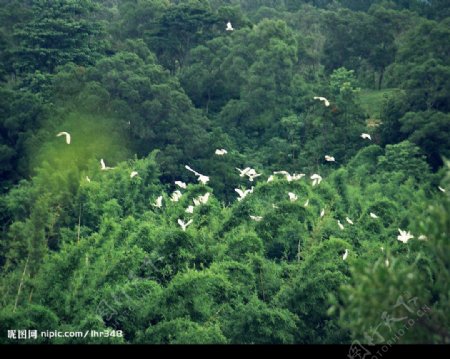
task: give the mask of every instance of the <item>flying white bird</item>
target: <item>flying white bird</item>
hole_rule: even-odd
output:
[[[260,216],[254,216],[250,215],[250,218],[253,220],[258,222],[262,220],[264,218]]]
[[[320,218],[322,218],[325,214],[325,210],[323,209],[322,209],[320,214]]]
[[[370,134],[364,133],[362,133],[360,137],[364,139],[367,139],[371,140],[371,138]]]
[[[330,104],[328,100],[324,97],[321,97],[315,96],[314,99],[317,100],[323,101],[325,106],[328,107]]]
[[[296,194],[292,192],[288,192],[288,195],[291,202],[293,202],[297,200],[298,198],[298,196]]]
[[[222,156],[228,153],[225,149],[216,149],[215,152],[216,155]]]
[[[346,221],[350,224],[353,225],[354,224],[352,220],[350,219],[348,218],[350,217],[346,217]]]
[[[341,230],[344,230],[344,227],[340,221],[341,220],[337,220],[338,225]]]
[[[178,218],[178,223],[181,227],[183,231],[186,231],[186,229],[193,221],[191,218],[186,224],[183,220],[179,219]]]
[[[173,202],[178,202],[182,195],[182,193],[178,190],[177,190],[173,192],[170,200]]]
[[[162,206],[162,204],[163,196],[159,196],[156,200],[154,204],[152,205],[158,208],[161,208]]]
[[[313,180],[312,185],[314,186],[320,184],[321,180],[322,182],[322,178],[321,176],[317,174],[313,174],[310,178]]]
[[[326,155],[324,156],[326,161],[331,162],[335,162],[335,158],[332,156]]]
[[[108,170],[113,169],[113,168],[106,166],[104,160],[102,159],[100,160],[101,166],[101,170]]]
[[[185,212],[190,213],[192,214],[194,211],[194,206],[190,205],[189,205],[187,209],[186,208]]]
[[[186,183],[185,183],[181,181],[175,181],[175,183],[174,181],[175,185],[179,186],[180,188],[185,189],[187,187]]]
[[[238,188],[235,188],[235,190],[239,195],[238,201],[240,201],[244,199],[248,194],[253,192],[253,188],[255,187],[250,188],[252,189],[248,189],[242,190]]]
[[[304,204],[304,207],[307,207],[309,204],[309,200],[308,198]]]
[[[130,175],[130,178],[132,178],[138,175],[138,172],[136,171],[132,171]]]
[[[229,20],[227,23],[226,31],[233,31],[234,29],[232,26],[231,22]]]
[[[301,178],[305,176],[305,174],[298,174],[294,173],[291,177],[290,180],[288,177],[288,182],[296,180],[300,180]]]
[[[397,238],[398,240],[404,243],[407,243],[409,239],[411,239],[415,237],[408,231],[404,231],[400,229],[398,229],[399,233],[401,234],[397,236]]]
[[[55,136],[59,137],[64,135],[66,139],[66,143],[69,144],[71,143],[71,135],[67,132],[61,132],[59,133]]]
[[[86,175],[86,180],[87,182],[91,182],[90,178],[87,176]]]
[[[250,167],[247,167],[242,170],[238,168],[236,168],[240,173],[240,177],[244,177],[251,169]]]
[[[198,181],[203,184],[205,185],[209,180],[209,177],[201,174],[194,170],[190,167],[187,165],[185,165],[185,168],[190,171],[194,173],[194,175],[198,177]]]
[[[438,186],[438,188],[441,192],[445,193],[447,191],[445,189],[440,186]]]
[[[344,261],[347,259],[349,251],[348,253],[348,249],[345,249],[345,252],[342,258],[343,258]]]
[[[379,217],[375,214],[373,212],[369,212],[371,213],[369,214],[371,218],[378,219]]]
[[[246,174],[250,181],[253,182],[254,178],[261,176],[261,174],[256,173],[256,171],[254,169],[250,169]]]

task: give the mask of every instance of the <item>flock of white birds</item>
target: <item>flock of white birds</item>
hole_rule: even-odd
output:
[[[300,180],[306,175],[302,173],[298,174],[297,173],[291,174],[286,171],[275,171],[268,177],[267,182],[272,182],[277,175],[283,175],[288,182]],[[210,196],[208,192],[193,199],[194,205],[189,205],[184,212],[193,214],[195,207],[200,206],[207,203]],[[251,183],[255,179],[263,174],[257,173],[256,170],[250,167],[242,169],[237,168],[240,177],[247,177]],[[185,164],[185,168],[196,176],[199,183],[206,185],[211,178],[194,170],[189,166]],[[250,189],[240,188],[234,188],[239,196],[236,200],[241,201],[246,198],[249,194],[253,193],[254,188],[253,185]],[[415,237],[409,232],[398,228],[399,234],[397,237],[398,241],[405,243]],[[318,174],[314,173],[310,177],[313,186],[319,185],[323,178]],[[174,202],[178,202],[182,196],[181,190],[175,190],[170,197],[170,201]],[[178,219],[177,221],[182,230],[185,231],[189,225],[193,223],[193,218],[186,222],[182,219]],[[71,143],[71,135],[67,132],[59,132],[56,137],[65,136],[67,145]],[[163,195],[160,195],[152,205],[157,208],[162,208]],[[100,169],[103,171],[114,169],[114,167],[107,167],[103,159],[100,159]],[[298,195],[292,192],[288,192],[288,199],[292,202],[298,201]],[[227,149],[215,149],[215,155],[219,156],[223,156],[227,154]],[[187,183],[180,181],[174,181],[175,185],[182,189],[187,189]],[[324,97],[315,97],[313,98],[322,101],[326,107],[330,106],[330,102]],[[259,222],[263,220],[262,216],[249,215],[252,220]],[[335,162],[335,157],[328,155],[324,155],[326,162]],[[372,140],[370,134],[362,133],[360,137],[364,139]],[[133,170],[130,174],[130,178],[138,177],[138,172]],[[341,231],[346,227],[337,219],[337,224]],[[368,215],[373,219],[380,219],[375,213],[371,212]],[[234,30],[230,22],[228,21],[226,30],[230,31]],[[342,259],[347,260],[349,252],[346,248]],[[344,218],[348,224],[353,225],[353,221],[348,217]],[[322,209],[320,213],[320,218],[324,217],[326,209]],[[418,240],[426,240],[427,236],[419,235]],[[438,185],[438,189],[442,192],[446,192],[446,190]],[[308,198],[303,206],[306,207],[310,204]],[[90,178],[86,175],[86,181],[91,182]],[[272,204],[273,208],[279,208],[274,204]],[[387,260],[386,265],[390,264]]]

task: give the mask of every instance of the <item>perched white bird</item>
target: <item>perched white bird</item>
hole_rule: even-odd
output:
[[[441,192],[445,193],[447,191],[445,189],[440,186],[438,186],[438,188]]]
[[[240,201],[244,199],[248,194],[253,192],[253,187],[250,189],[248,189],[242,190],[238,188],[235,188],[235,190],[239,195],[238,201]]]
[[[373,212],[369,212],[371,213],[369,214],[371,218],[378,219],[379,217],[375,214]]]
[[[138,172],[136,171],[132,171],[130,175],[130,178],[132,178],[138,175]]]
[[[192,219],[190,220],[186,223],[182,220],[180,219],[178,219],[178,223],[181,227],[183,231],[186,231],[186,229],[193,221]]]
[[[325,106],[328,107],[330,104],[328,100],[324,97],[321,97],[315,96],[314,99],[317,100],[323,101]]]
[[[216,149],[215,152],[216,155],[222,156],[228,153],[225,149]]]
[[[338,225],[341,230],[344,230],[344,227],[340,221],[341,220],[337,220]]]
[[[200,203],[201,204],[205,204],[207,203],[211,193],[207,192],[206,194],[198,196],[197,198]]]
[[[236,168],[240,173],[240,177],[244,177],[251,169],[250,167],[247,167],[242,170],[238,168]]]
[[[429,239],[424,235],[420,235],[418,238],[418,239],[424,241]]]
[[[182,193],[178,190],[177,190],[173,192],[170,200],[173,202],[178,202],[182,195]]]
[[[350,224],[353,225],[354,224],[352,220],[350,219],[348,218],[350,217],[346,217],[346,221]]]
[[[343,258],[344,261],[347,259],[349,251],[348,253],[348,249],[345,249],[345,252],[342,258]]]
[[[87,182],[91,182],[90,178],[87,176],[86,175],[86,180]]]
[[[384,252],[384,247],[382,247],[384,246],[380,247],[381,251]]]
[[[227,23],[226,31],[233,31],[234,29],[232,26],[231,22],[229,20]]]
[[[101,166],[101,170],[108,170],[113,169],[113,168],[106,166],[104,160],[102,159],[100,160]]]
[[[397,238],[398,240],[404,243],[407,243],[409,239],[411,239],[415,237],[408,231],[404,231],[400,229],[398,229],[399,233],[401,234],[397,236]]]
[[[258,222],[262,220],[264,218],[261,216],[254,216],[250,215],[250,218],[253,220]]]
[[[274,180],[274,176],[272,175],[270,175],[267,180],[267,182],[272,182]]]
[[[175,183],[174,181],[175,185],[179,186],[180,188],[185,189],[187,187],[186,183],[185,183],[181,181],[175,181]]]
[[[390,263],[388,259],[386,259],[385,262],[386,267],[388,267]]]
[[[322,209],[320,214],[320,218],[322,218],[325,214],[325,210],[323,209]]]
[[[273,204],[272,203],[272,208],[277,209],[279,208],[277,205]]]
[[[156,200],[154,204],[152,205],[158,208],[161,208],[162,206],[162,204],[163,196],[159,196]]]
[[[190,213],[192,214],[194,211],[194,206],[190,205],[189,205],[185,211],[185,212]]]
[[[321,176],[317,174],[313,174],[310,178],[313,180],[312,185],[314,186],[320,184],[321,180],[322,182],[322,178]]]
[[[297,200],[298,198],[298,196],[296,194],[292,192],[288,192],[288,195],[291,202],[293,202]]]
[[[371,140],[371,138],[370,134],[364,133],[362,133],[360,137],[364,139],[367,139]]]
[[[66,139],[66,143],[69,144],[71,143],[71,135],[67,132],[61,132],[59,133],[55,136],[59,137],[64,135]]]
[[[335,158],[332,156],[326,155],[324,156],[326,161],[331,162],[335,162]]]
[[[304,204],[304,207],[307,207],[309,204],[309,200],[308,198]]]

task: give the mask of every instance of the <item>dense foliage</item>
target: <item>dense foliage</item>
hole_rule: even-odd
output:
[[[10,333],[17,330],[120,331],[124,336],[24,339],[20,343],[353,343],[450,343],[450,238],[450,41],[450,2],[435,0],[305,0],[301,1],[205,0],[0,0],[0,343],[17,343]],[[260,176],[239,173],[249,166]],[[210,178],[204,184],[195,170]],[[240,197],[235,189],[251,190]],[[187,182],[184,189],[174,181]],[[225,30],[229,21],[235,30]]]

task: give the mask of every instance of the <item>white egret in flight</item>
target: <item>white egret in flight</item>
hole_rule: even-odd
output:
[[[367,139],[371,140],[371,138],[370,134],[364,133],[362,133],[360,137],[364,139]]]
[[[345,249],[345,252],[342,258],[343,258],[344,261],[347,259],[349,251],[348,253],[348,249]]]
[[[238,188],[235,188],[235,190],[239,195],[238,201],[240,201],[244,199],[248,194],[253,192],[253,188],[255,187],[250,188],[252,189],[248,189],[242,190]]]
[[[59,137],[64,135],[66,140],[66,143],[69,144],[71,143],[71,135],[67,132],[61,132],[56,135],[58,137]]]
[[[215,152],[216,155],[222,156],[228,153],[225,149],[216,149]]]
[[[325,106],[328,107],[330,104],[328,100],[324,97],[321,97],[315,96],[314,99],[317,100],[323,101]]]
[[[313,180],[312,185],[314,186],[320,184],[321,180],[322,182],[322,178],[321,176],[317,174],[313,174],[310,178]]]
[[[201,174],[194,170],[190,167],[187,165],[185,165],[185,168],[190,171],[194,173],[194,175],[198,177],[198,181],[203,184],[205,185],[209,180],[209,177]]]
[[[186,224],[183,220],[179,219],[178,218],[178,223],[181,227],[183,231],[186,231],[186,229],[193,221],[191,218]]]
[[[401,234],[397,236],[397,238],[398,240],[404,243],[407,243],[409,239],[411,239],[415,237],[408,231],[404,231],[400,229],[398,229],[399,233]]]
[[[175,183],[174,181],[175,185],[179,186],[180,188],[185,189],[187,187],[186,183],[185,183],[181,181],[175,181]]]
[[[247,167],[242,170],[238,168],[236,168],[240,173],[240,177],[244,177],[251,169],[250,167]]]

